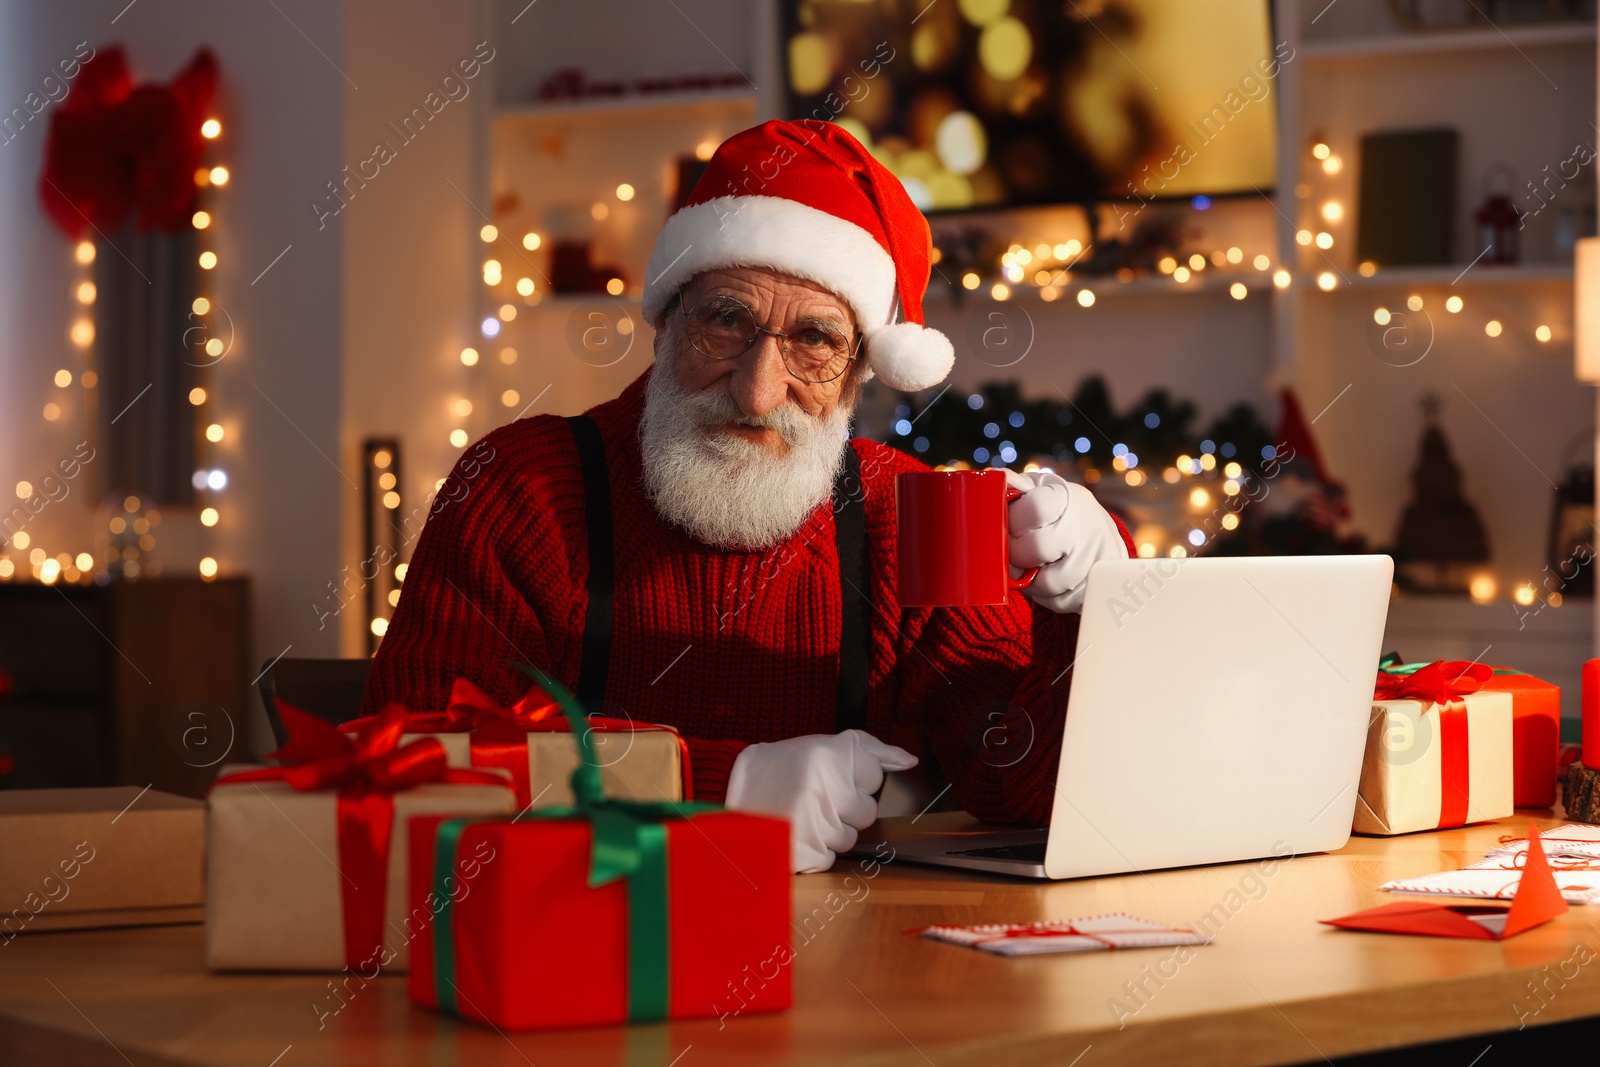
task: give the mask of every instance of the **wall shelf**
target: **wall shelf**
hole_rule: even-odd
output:
[[[1167,296],[1202,295],[1231,297],[1230,288],[1234,282],[1245,282],[1251,297],[1273,289],[1270,273],[1247,270],[1228,272],[1205,270],[1184,283],[1178,283],[1169,276],[1146,276],[1125,282],[1102,276],[1091,277],[1073,276],[1055,286],[1061,294],[1053,303],[1076,306],[1076,293],[1083,288],[1095,293],[1096,301],[1129,297],[1160,295]],[[1024,281],[1011,286],[1011,294],[1007,301],[995,301],[986,287],[964,292],[960,299],[1001,303],[1010,301],[1043,302],[1040,288]],[[956,299],[948,286],[935,282],[928,290],[925,302],[951,303]]]
[[[1354,525],[1374,545],[1390,543],[1410,496],[1420,432],[1417,401],[1434,392],[1445,402],[1440,416],[1461,469],[1466,495],[1479,507],[1493,554],[1488,570],[1506,590],[1537,578],[1546,561],[1552,487],[1529,464],[1558,482],[1573,462],[1572,450],[1594,418],[1594,394],[1572,383],[1574,276],[1571,254],[1558,239],[1564,206],[1580,229],[1595,175],[1573,145],[1594,143],[1596,24],[1575,21],[1405,32],[1396,30],[1388,0],[1342,0],[1336,5],[1274,0],[1275,31],[1297,50],[1276,80],[1279,120],[1277,260],[1294,272],[1294,284],[1270,301],[1277,379],[1292,386],[1316,422],[1312,433],[1335,475],[1345,482]],[[1368,278],[1358,272],[1362,141],[1371,133],[1441,127],[1458,131],[1449,233],[1458,262],[1411,266],[1382,265]],[[1434,649],[1470,657],[1492,643],[1489,659],[1545,671],[1551,661],[1532,652],[1564,620],[1582,631],[1573,644],[1591,648],[1595,613],[1588,603],[1545,612],[1523,633],[1505,602],[1487,607],[1404,597],[1391,605],[1388,648],[1400,646],[1409,658],[1427,658]],[[1473,217],[1500,165],[1511,167],[1510,196],[1530,215],[1520,236],[1524,262],[1503,266],[1475,260],[1483,246]],[[1422,297],[1436,333],[1381,332],[1372,315],[1379,306],[1397,310],[1413,293]],[[1547,164],[1566,184],[1550,211],[1516,193]],[[1297,243],[1300,230],[1328,231],[1336,244],[1326,255]],[[1311,152],[1315,142],[1326,144],[1344,165],[1327,170]],[[1482,640],[1461,626],[1467,614],[1486,620]],[[1332,270],[1339,280],[1332,290],[1320,290],[1317,277]],[[1345,209],[1329,220],[1318,209],[1331,200]],[[1444,307],[1447,295],[1464,301],[1455,314]],[[1398,346],[1418,340],[1414,356]]]
[[[1572,284],[1574,273],[1572,263],[1523,263],[1504,265],[1477,265],[1468,270],[1466,264],[1395,267],[1379,270],[1372,277],[1363,277],[1353,270],[1345,269],[1345,276],[1333,292],[1343,289],[1371,289],[1417,287],[1457,287],[1526,284]],[[1300,288],[1314,292],[1322,292],[1315,283],[1315,273],[1301,274],[1299,281]]]
[[[494,114],[497,122],[538,122],[568,119],[631,119],[658,116],[663,113],[688,113],[744,107],[753,110],[757,104],[756,91],[748,88],[729,88],[698,91],[627,95],[552,102],[537,102],[499,107]]]
[[[1402,33],[1305,41],[1298,50],[1304,59],[1314,62],[1369,58],[1461,53],[1569,45],[1593,45],[1598,37],[1594,23],[1563,22],[1547,25]]]

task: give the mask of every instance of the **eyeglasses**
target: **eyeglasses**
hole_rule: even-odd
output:
[[[841,330],[825,322],[810,321],[787,333],[772,330],[758,324],[753,310],[728,296],[715,295],[703,300],[693,308],[680,307],[686,321],[689,341],[698,353],[710,359],[721,361],[737,358],[755,345],[763,333],[777,338],[781,358],[791,375],[802,382],[820,384],[834,381],[846,371],[859,352],[861,337],[852,339]]]

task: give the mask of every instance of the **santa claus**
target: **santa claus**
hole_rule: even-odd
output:
[[[539,415],[496,429],[453,473],[441,507],[424,529],[364,696],[369,713],[394,700],[418,711],[442,710],[454,678],[465,677],[508,705],[527,688],[513,661],[530,661],[574,689],[590,710],[676,727],[688,742],[696,797],[791,820],[794,870],[824,871],[876,817],[885,773],[921,766],[971,813],[990,820],[1043,824],[1048,819],[1085,575],[1096,560],[1130,555],[1128,535],[1085,488],[1048,471],[1008,475],[1022,494],[1009,505],[1012,565],[1040,568],[1033,584],[1002,607],[902,609],[896,591],[895,476],[927,467],[896,449],[846,435],[862,385],[874,376],[908,392],[937,385],[955,361],[950,341],[923,325],[922,300],[930,272],[930,229],[898,180],[834,124],[771,122],[733,136],[716,151],[688,204],[666,222],[646,273],[642,313],[655,329],[653,365],[617,397],[576,418]]]

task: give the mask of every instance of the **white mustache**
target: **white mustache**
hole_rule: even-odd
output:
[[[706,544],[750,550],[768,548],[791,536],[829,496],[834,476],[842,458],[851,410],[842,404],[824,416],[811,416],[792,402],[761,416],[747,415],[726,392],[685,394],[659,362],[650,375],[639,433],[647,492],[660,514]],[[774,429],[791,445],[781,457],[737,434],[706,432],[717,423]]]
[[[700,428],[724,424],[763,429],[773,429],[791,446],[798,444],[814,426],[817,420],[791,401],[764,415],[751,415],[744,412],[729,394],[722,392],[705,392],[699,393],[679,394],[684,412]]]

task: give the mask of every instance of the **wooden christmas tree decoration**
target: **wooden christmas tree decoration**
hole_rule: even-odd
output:
[[[1437,395],[1427,394],[1420,403],[1427,422],[1422,438],[1418,462],[1412,472],[1413,494],[1402,515],[1394,551],[1403,583],[1410,588],[1431,592],[1467,592],[1471,567],[1490,560],[1486,531],[1477,510],[1462,494],[1462,477],[1438,421],[1440,404]]]

